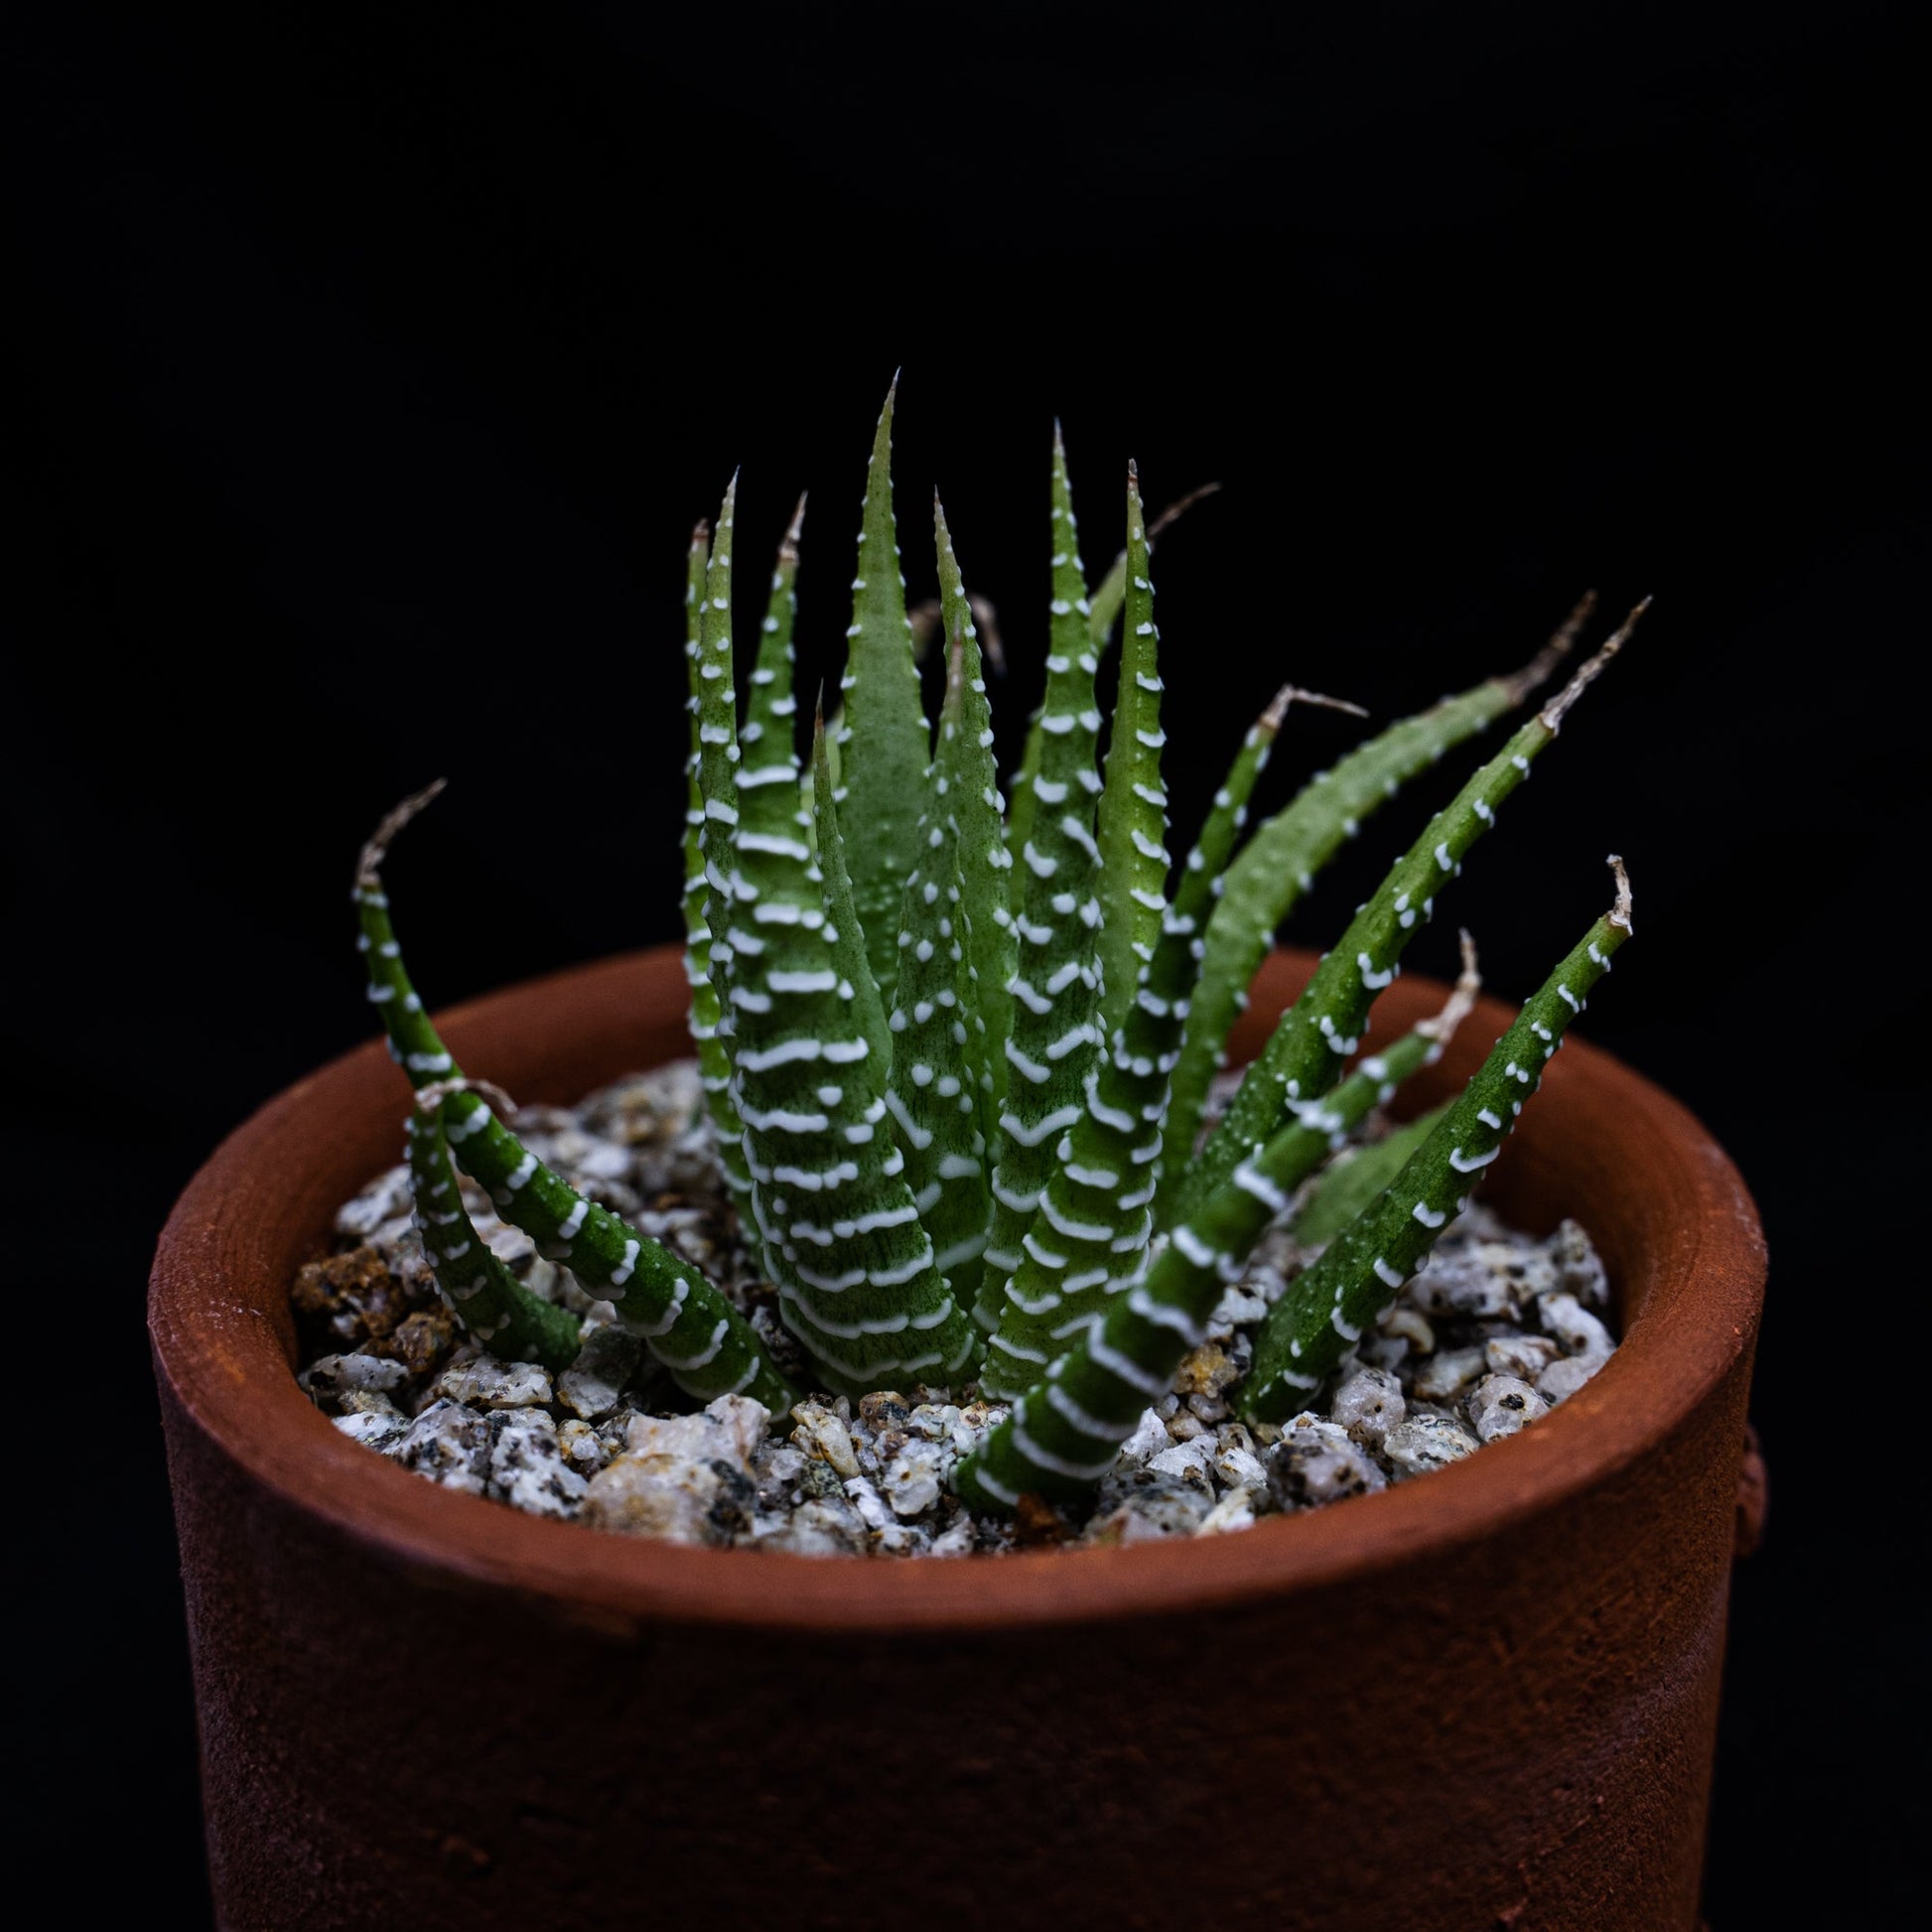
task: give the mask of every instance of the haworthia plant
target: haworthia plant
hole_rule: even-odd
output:
[[[956,1476],[960,1494],[989,1509],[1085,1493],[1194,1342],[1255,1242],[1376,1104],[1438,1051],[1472,994],[1469,974],[1444,1016],[1350,1067],[1372,1005],[1437,897],[1628,632],[1636,614],[1440,811],[1326,956],[1196,1153],[1208,1087],[1273,929],[1357,825],[1413,776],[1528,695],[1582,629],[1586,605],[1533,664],[1391,726],[1310,784],[1241,846],[1251,794],[1298,690],[1286,686],[1239,745],[1184,864],[1170,865],[1159,634],[1138,475],[1127,477],[1125,552],[1089,599],[1062,437],[1051,441],[1046,688],[1009,809],[1000,788],[978,612],[935,494],[933,634],[943,638],[946,682],[936,722],[924,712],[891,493],[894,385],[876,428],[867,476],[841,710],[800,755],[792,644],[804,499],[780,540],[741,708],[732,593],[736,482],[688,551],[686,648],[691,719],[685,908],[692,1033],[724,1180],[815,1386],[841,1394],[981,1387],[1012,1413]],[[458,1168],[635,1331],[693,1399],[748,1393],[781,1418],[798,1396],[758,1329],[688,1263],[570,1188],[522,1146],[484,1090],[456,1067],[405,974],[378,873],[387,844],[435,788],[392,813],[365,850],[355,889],[371,994],[414,1088],[408,1153],[426,1251],[451,1308],[482,1343],[560,1366],[576,1346],[576,1322],[496,1263],[462,1207]],[[1428,1251],[1628,925],[1627,897],[1534,1001],[1469,1090],[1432,1121],[1358,1157],[1306,1210],[1328,1249],[1271,1313],[1243,1402],[1256,1417],[1293,1405]],[[1095,678],[1118,617],[1122,649],[1111,725],[1096,704]]]
[[[706,877],[703,844],[705,809],[701,770],[702,622],[710,561],[710,526],[701,520],[694,531],[687,559],[686,639],[689,726],[683,911],[686,937],[685,968],[691,997],[689,1028],[699,1059],[702,1088],[715,1132],[723,1173],[734,1199],[742,1205],[749,1199],[749,1179],[742,1153],[742,1127],[730,1096],[730,1060],[720,1030],[723,1017],[719,993],[711,972],[710,887]]]

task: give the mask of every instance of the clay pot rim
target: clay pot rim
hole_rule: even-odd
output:
[[[331,1110],[353,1107],[397,1077],[375,1041],[345,1054],[271,1100],[223,1142],[186,1188],[161,1236],[151,1281],[149,1327],[158,1372],[199,1427],[255,1482],[348,1538],[452,1584],[509,1588],[546,1601],[566,1617],[626,1628],[641,1619],[877,1636],[902,1630],[973,1630],[1080,1623],[1224,1606],[1429,1558],[1603,1483],[1686,1421],[1752,1341],[1766,1265],[1756,1209],[1728,1158],[1687,1109],[1604,1051],[1573,1038],[1549,1071],[1538,1113],[1586,1105],[1605,1108],[1646,1151],[1642,1169],[1621,1178],[1680,1196],[1669,1252],[1644,1255],[1641,1281],[1623,1284],[1638,1311],[1606,1368],[1538,1426],[1418,1482],[1216,1538],[941,1561],[900,1562],[697,1548],[606,1535],[439,1487],[377,1456],[339,1433],[296,1386],[287,1356],[286,1272],[209,1263],[214,1247],[262,1239],[289,1187],[262,1158],[298,1121],[311,1142]],[[640,970],[665,991],[679,954],[662,946],[532,980],[452,1009],[437,1022],[462,1056],[464,1035],[543,1022],[552,1039],[592,1037],[620,1000],[635,1000]],[[1450,1053],[1446,1073],[1460,1076],[1513,1016],[1513,1008],[1485,998]],[[1386,997],[1425,1012],[1444,989],[1412,977]],[[1283,950],[1264,969],[1287,981],[1304,979],[1315,956]]]

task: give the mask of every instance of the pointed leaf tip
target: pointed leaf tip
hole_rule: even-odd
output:
[[[1627,641],[1653,601],[1646,596],[1629,613],[1623,621],[1590,658],[1579,667],[1566,686],[1547,704],[1539,715],[1541,723],[1552,732],[1558,730],[1567,714],[1587,687],[1601,672]]]
[[[355,883],[358,892],[377,887],[379,870],[394,840],[407,825],[441,794],[448,784],[447,777],[439,776],[426,786],[406,797],[383,816],[359,854]]]
[[[1608,916],[1609,921],[1633,935],[1632,911],[1633,899],[1630,883],[1622,858],[1616,854],[1610,854],[1607,861],[1612,870],[1616,888],[1616,901]]]
[[[1263,715],[1262,723],[1278,730],[1291,705],[1296,702],[1312,705],[1355,717],[1368,717],[1366,708],[1358,704],[1291,684],[1282,686]]]
[[[1562,623],[1535,657],[1520,670],[1501,680],[1511,703],[1519,702],[1544,681],[1571,651],[1596,605],[1598,592],[1591,588],[1584,593]]]
[[[1148,535],[1150,546],[1190,507],[1197,502],[1220,491],[1223,485],[1217,481],[1211,481],[1188,492],[1160,512],[1149,527]]]

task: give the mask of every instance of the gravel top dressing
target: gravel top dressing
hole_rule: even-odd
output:
[[[1539,1241],[1472,1204],[1305,1412],[1281,1426],[1247,1426],[1231,1417],[1258,1323],[1289,1281],[1315,1256],[1280,1224],[1265,1237],[1165,1399],[1147,1412],[1087,1510],[1055,1510],[1029,1498],[1013,1518],[977,1515],[951,1492],[950,1471],[1008,1412],[1001,1402],[951,1400],[920,1387],[848,1400],[819,1395],[796,1406],[789,1434],[772,1433],[760,1404],[726,1396],[696,1414],[632,1336],[466,1180],[465,1203],[486,1243],[532,1291],[587,1316],[580,1357],[557,1377],[533,1363],[498,1361],[465,1337],[440,1298],[415,1229],[407,1168],[399,1164],[368,1185],[337,1215],[335,1253],[302,1269],[293,1288],[306,1391],[343,1432],[429,1479],[524,1510],[631,1535],[820,1555],[952,1556],[1048,1543],[1112,1543],[1239,1530],[1270,1513],[1316,1507],[1424,1474],[1531,1424],[1592,1376],[1611,1353],[1603,1267],[1575,1221]],[[573,1185],[694,1263],[746,1313],[783,1366],[806,1388],[810,1370],[778,1318],[777,1300],[738,1241],[701,1108],[696,1062],[680,1061],[606,1088],[574,1108],[523,1107],[515,1121],[525,1146]]]

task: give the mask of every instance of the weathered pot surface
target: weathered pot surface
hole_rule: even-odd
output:
[[[641,1921],[804,1928],[897,1914],[1071,1927],[1687,1928],[1695,1922],[1747,1390],[1765,1264],[1755,1212],[1732,1167],[1687,1111],[1606,1055],[1571,1042],[1484,1194],[1522,1226],[1583,1218],[1610,1270],[1625,1338],[1602,1373],[1538,1425],[1423,1481],[1219,1538],[944,1563],[812,1559],[622,1540],[440,1489],[345,1439],[295,1387],[288,1284],[345,1197],[396,1157],[405,1095],[375,1043],[285,1092],[228,1140],[189,1187],[161,1239],[149,1305],[192,1629],[214,1892],[225,1927],[613,1927]],[[686,1050],[678,956],[664,947],[506,992],[449,1014],[444,1031],[459,1059],[526,1100],[562,1100]],[[1234,1046],[1250,1052],[1313,962],[1288,952],[1269,961]],[[1461,1083],[1510,1015],[1485,1001],[1415,1104]],[[1442,989],[1411,978],[1384,996],[1378,1037],[1429,1012]]]

